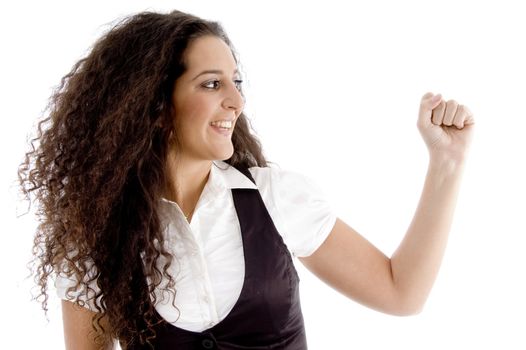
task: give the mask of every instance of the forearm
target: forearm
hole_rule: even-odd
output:
[[[391,259],[393,281],[401,302],[410,314],[420,311],[424,304],[435,280],[444,254],[453,217],[465,162],[446,159],[439,159],[431,157],[421,197],[413,219],[403,240]]]

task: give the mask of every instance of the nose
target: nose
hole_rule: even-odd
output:
[[[230,110],[230,109],[235,111],[236,118],[242,111],[244,107],[245,99],[240,90],[239,91],[233,82],[230,84],[228,84],[228,88],[225,94],[223,101],[223,107]]]

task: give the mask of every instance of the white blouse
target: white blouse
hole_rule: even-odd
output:
[[[172,293],[158,293],[157,298],[156,310],[165,319],[177,327],[196,332],[200,332],[212,327],[225,318],[232,309],[240,294],[243,283],[245,271],[242,238],[231,192],[232,188],[249,188],[258,189],[273,221],[290,252],[297,257],[309,256],[320,246],[333,228],[336,218],[330,206],[317,186],[307,178],[299,174],[273,167],[254,167],[249,169],[256,182],[257,186],[238,170],[221,161],[216,161],[213,165],[207,182],[197,203],[190,225],[186,220],[178,205],[174,202],[164,199],[160,203],[161,220],[166,226],[166,248],[175,256],[168,272],[174,277],[176,292],[175,303]],[[67,300],[66,289],[76,283],[60,274],[55,281],[58,297]],[[85,306],[96,311],[92,303]],[[165,263],[161,259],[160,266]],[[95,284],[92,288],[97,289]]]

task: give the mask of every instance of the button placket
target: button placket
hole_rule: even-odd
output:
[[[187,239],[187,250],[191,258],[189,259],[191,271],[193,277],[192,279],[194,284],[196,301],[199,305],[202,322],[201,320],[203,326],[208,325],[213,319],[211,307],[211,297],[209,296],[210,290],[208,287],[206,272],[206,263],[193,236]]]
[[[214,298],[210,279],[208,273],[206,262],[202,254],[198,254],[197,258],[193,259],[193,270],[194,280],[196,284],[196,290],[199,301],[201,305],[201,312],[207,315],[203,320],[205,325],[213,324],[218,321],[218,316]]]

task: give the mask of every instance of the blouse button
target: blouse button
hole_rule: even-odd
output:
[[[214,346],[214,342],[210,339],[204,339],[202,342],[202,344],[203,348],[208,349],[212,349]]]

